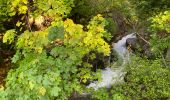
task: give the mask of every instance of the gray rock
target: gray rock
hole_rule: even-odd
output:
[[[126,41],[126,46],[128,46],[132,49],[136,49],[137,47],[137,39],[135,38],[128,38]]]

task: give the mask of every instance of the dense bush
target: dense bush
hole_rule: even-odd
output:
[[[86,64],[82,62],[82,58],[91,51],[102,52],[106,55],[108,55],[110,51],[109,45],[101,38],[108,35],[104,29],[105,22],[101,16],[96,16],[90,23],[88,27],[88,31],[83,31],[83,26],[74,24],[72,20],[68,19],[63,22],[62,27],[52,26],[46,30],[42,31],[30,32],[26,31],[19,36],[16,43],[16,47],[17,51],[13,58],[12,57],[12,62],[15,63],[17,68],[10,71],[8,75],[6,80],[6,84],[4,92],[1,96],[4,100],[5,98],[9,99],[31,99],[29,98],[36,99],[52,99],[56,98],[65,99],[74,91],[80,91],[81,85],[80,87],[80,82],[86,82],[86,80],[92,78],[92,73],[90,69]],[[50,48],[43,47],[48,46],[50,42],[54,42]],[[60,34],[64,35],[64,38],[59,37]],[[78,66],[85,66],[82,68],[78,68]],[[58,42],[63,42],[63,44],[58,44]],[[46,49],[51,49],[50,51],[46,51]],[[10,37],[7,39],[11,39]]]
[[[138,20],[135,10],[134,6],[128,1],[130,0],[75,0],[75,6],[74,6],[72,11],[69,17],[73,19],[75,21],[73,22],[80,23],[86,25],[87,25],[88,20],[90,19],[97,14],[101,14],[106,18],[107,18],[110,24],[107,30],[112,33],[113,38],[112,41],[118,36],[116,35],[121,35],[126,33],[127,32],[137,31],[134,29],[139,26]],[[113,27],[111,26],[112,24],[113,26]]]
[[[162,12],[158,15],[154,17],[153,17],[150,19],[152,24],[151,23],[150,30],[152,33],[151,46],[152,44],[152,50],[157,53],[164,53],[165,49],[167,49],[170,45],[170,22],[169,24],[170,18],[170,11],[166,11]]]
[[[170,80],[169,73],[170,73],[169,68],[165,68],[161,60],[157,59],[158,60],[150,60],[138,58],[136,59],[137,58],[131,60],[133,61],[127,66],[127,73],[125,79],[125,88],[123,88],[125,92],[125,95],[129,96],[133,98],[137,98],[158,99],[166,98],[170,96],[169,88],[168,88],[170,84],[169,83],[169,78]]]
[[[129,0],[136,10],[135,10],[139,18],[146,19],[151,16],[157,14],[162,11],[167,10],[165,9],[169,9],[170,5],[170,1],[166,0],[161,0],[158,2],[157,2],[154,0]]]
[[[93,16],[99,13],[103,13],[109,11],[111,8],[112,10],[114,0],[75,0],[75,5],[76,9],[72,10],[75,12],[73,13],[77,13],[83,16]]]
[[[100,100],[104,100],[104,98],[107,98],[107,100],[120,100],[143,99],[165,99],[170,98],[170,91],[169,86],[170,88],[169,80],[170,82],[170,78],[169,76],[170,72],[169,68],[164,67],[162,63],[159,59],[151,61],[143,58],[136,57],[132,59],[132,60],[128,65],[127,63],[126,70],[127,72],[124,79],[125,81],[125,82],[121,84],[114,84],[110,90],[103,89],[97,90],[99,91],[94,92],[94,98],[96,98]]]
[[[82,90],[82,85],[79,83],[85,82],[89,79],[95,78],[95,73],[91,71],[92,64],[91,66],[87,61],[83,61],[83,57],[92,51],[102,53],[106,56],[108,56],[110,52],[110,48],[103,38],[110,40],[110,34],[105,30],[105,26],[107,25],[107,21],[100,15],[95,16],[89,23],[85,32],[83,29],[83,25],[75,24],[71,19],[67,19],[63,20],[70,11],[73,5],[73,1],[62,0],[58,1],[52,0],[48,1],[46,6],[44,8],[44,1],[41,0],[29,2],[25,1],[17,1],[19,0],[12,1],[8,0],[8,3],[13,3],[16,5],[6,5],[11,8],[8,15],[12,16],[16,16],[16,13],[24,17],[28,15],[28,17],[33,16],[33,18],[31,18],[25,22],[21,21],[22,17],[15,23],[17,27],[14,29],[7,30],[3,38],[3,42],[11,44],[15,46],[16,52],[14,56],[12,57],[13,67],[8,74],[5,87],[1,91],[0,98],[4,100],[19,99],[25,100],[32,99],[46,99],[44,100],[62,99],[60,100],[67,99],[74,91],[81,92]],[[25,25],[32,19],[34,19],[34,23],[38,28],[33,29],[35,26],[30,25],[28,29],[24,29]],[[47,17],[51,19],[51,23],[47,25],[43,24]],[[30,5],[32,6],[26,6],[26,4]],[[31,9],[28,13],[28,9]],[[32,9],[35,7],[37,9]],[[12,8],[16,10],[11,10]],[[11,17],[8,18],[11,20]],[[30,3],[34,3],[33,5]]]

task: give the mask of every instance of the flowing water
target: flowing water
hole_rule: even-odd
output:
[[[114,45],[113,49],[117,52],[121,59],[123,59],[123,66],[126,62],[127,60],[128,62],[130,55],[130,53],[126,46],[126,40],[129,38],[136,38],[136,37],[135,33],[133,33],[125,36],[120,40],[116,43],[114,43],[113,47]]]
[[[112,68],[111,66],[111,68],[107,67],[106,69],[102,70],[101,76],[102,74],[102,80],[101,82],[95,81],[91,83],[86,87],[89,88],[94,88],[94,90],[97,90],[98,88],[105,87],[110,88],[113,83],[114,85],[114,83],[123,81],[124,72],[123,71],[123,67],[124,69],[123,65],[129,60],[130,54],[130,53],[126,46],[126,40],[129,38],[136,38],[136,37],[135,33],[133,33],[125,36],[120,40],[116,43],[113,43],[113,49],[117,52],[120,59],[122,59],[123,63],[122,61],[122,65],[116,68]]]
[[[124,80],[124,71],[123,73],[124,65],[129,60],[130,54],[130,53],[127,48],[126,45],[126,40],[129,38],[136,38],[135,32],[131,34],[125,36],[120,40],[116,43],[113,43],[113,51],[114,49],[117,53],[119,57],[122,61],[122,63],[119,67],[115,68],[113,63],[113,67],[108,67],[101,71],[101,76],[102,80],[100,82],[96,81],[91,82],[87,87],[88,88],[93,88],[94,90],[98,90],[98,89],[103,87],[110,88],[113,84],[118,83],[124,81],[123,78]],[[73,99],[70,100],[91,100],[90,98],[90,94],[86,93],[82,93],[84,94],[81,94],[77,96]]]

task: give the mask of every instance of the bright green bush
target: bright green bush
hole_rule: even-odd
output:
[[[125,79],[125,84],[122,88],[124,92],[121,92],[128,96],[132,98],[140,99],[144,98],[151,99],[158,99],[169,98],[170,96],[170,90],[168,87],[170,86],[169,82],[170,78],[169,76],[168,78],[170,71],[168,68],[165,68],[162,62],[163,61],[159,59],[155,60],[149,60],[142,58],[144,59],[138,58],[132,59],[132,62],[128,65],[126,69],[127,69],[127,73]]]
[[[89,79],[93,79],[94,78],[90,75],[94,75],[90,68],[82,62],[82,58],[91,51],[95,51],[100,53],[104,53],[105,55],[109,55],[110,51],[110,46],[103,40],[103,36],[109,39],[108,34],[104,29],[106,22],[106,20],[99,15],[91,20],[88,26],[88,31],[83,31],[83,25],[74,24],[72,20],[68,19],[63,22],[62,21],[53,23],[54,26],[50,26],[50,27],[43,31],[38,31],[32,32],[26,31],[19,36],[18,37],[16,43],[16,47],[17,51],[13,58],[12,57],[12,62],[16,64],[16,68],[12,69],[8,74],[4,91],[2,90],[1,99],[25,99],[23,100],[32,99],[44,99],[49,100],[57,98],[60,99],[67,99],[67,97],[71,95],[72,92],[77,91],[81,92],[81,86],[80,81],[85,82]],[[46,51],[46,46],[50,45],[52,43],[51,51],[49,52]],[[64,43],[60,45],[55,42],[57,38]],[[4,37],[4,42],[7,42],[7,40],[12,38]],[[85,66],[82,68],[78,68],[78,66]],[[61,30],[64,29],[64,31]]]
[[[35,15],[39,14],[43,14],[45,13],[49,15],[60,15],[64,16],[70,13],[71,10],[74,5],[73,2],[73,0],[44,0],[45,1],[39,0],[28,1],[26,0],[2,0],[0,3],[1,7],[0,5],[1,8],[0,13],[1,11],[0,15],[7,16],[5,17],[9,18],[13,16],[27,14],[27,13],[31,14],[35,14]]]
[[[91,71],[92,65],[90,65],[88,61],[83,61],[84,56],[89,54],[90,52],[101,53],[107,56],[110,54],[110,46],[105,42],[104,38],[108,40],[111,38],[110,33],[105,30],[106,25],[108,24],[107,20],[100,15],[93,17],[89,23],[86,30],[83,30],[84,26],[79,24],[75,24],[71,19],[67,19],[67,16],[70,12],[73,6],[73,0],[34,0],[30,2],[19,0],[7,0],[7,5],[4,5],[7,12],[5,12],[11,17],[7,17],[7,20],[15,20],[15,16],[19,17],[18,18],[16,23],[14,23],[14,29],[7,30],[3,38],[3,42],[6,43],[12,44],[16,51],[15,55],[12,58],[13,67],[8,73],[5,86],[1,90],[0,95],[0,99],[5,100],[31,100],[37,99],[46,100],[52,100],[56,99],[65,100],[75,91],[82,92],[83,85],[80,83],[84,83],[90,79],[96,79],[100,74]],[[34,22],[42,26],[38,29],[32,30],[35,26],[30,26],[30,29],[25,28],[30,20],[33,15]],[[41,25],[45,22],[46,18],[51,19],[49,24],[45,26]],[[30,19],[23,22],[23,20],[25,16],[29,17]],[[6,13],[0,9],[0,14]],[[17,16],[21,15],[22,17]]]
[[[165,49],[167,49],[170,45],[170,22],[169,24],[170,18],[170,11],[165,11],[163,12],[158,15],[154,17],[150,18],[151,22],[150,31],[152,32],[152,36],[150,37],[152,37],[151,41],[152,51],[156,53],[164,53]]]
[[[165,11],[163,12],[162,12],[156,16],[151,18],[152,23],[151,27],[153,31],[155,30],[156,31],[161,30],[159,31],[164,31],[164,30],[169,33],[170,33],[170,26],[169,22],[170,18],[170,11]]]

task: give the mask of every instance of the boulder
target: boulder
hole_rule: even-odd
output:
[[[137,49],[137,39],[135,38],[128,38],[126,41],[126,46],[129,47],[133,50]]]

